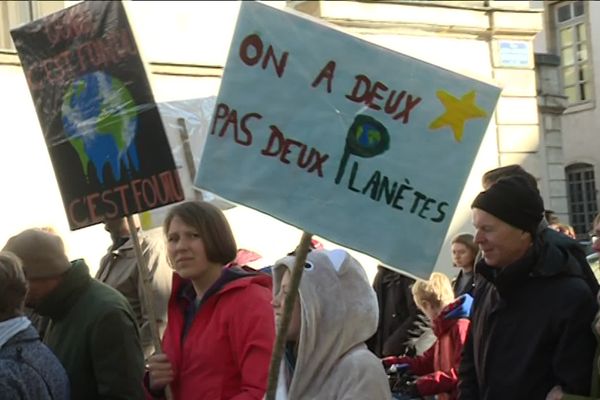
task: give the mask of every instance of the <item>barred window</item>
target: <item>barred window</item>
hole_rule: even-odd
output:
[[[561,69],[564,87],[564,92],[570,104],[586,102],[592,99],[591,66],[589,55],[589,43],[587,29],[586,10],[587,6],[584,1],[560,2],[554,5],[554,20],[558,49],[561,60]]]
[[[566,173],[568,189],[568,196],[570,220],[578,236],[583,236],[588,232],[598,211],[597,195],[596,190],[594,169],[592,165],[584,163],[572,164],[566,168]]]

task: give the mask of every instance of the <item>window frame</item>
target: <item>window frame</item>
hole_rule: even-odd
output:
[[[0,50],[3,51],[15,52],[16,50],[10,34],[10,30],[21,25],[35,20],[65,8],[68,5],[63,1],[19,0],[8,1],[0,0]]]
[[[589,5],[586,1],[576,0],[554,2],[549,5],[552,24],[556,54],[560,56],[561,61],[560,68],[560,75],[562,83],[562,90],[567,99],[569,107],[573,107],[589,104],[595,102],[595,94],[593,60],[590,32],[589,9]],[[561,33],[566,28],[572,29],[572,42],[568,47],[562,45]],[[569,18],[564,21],[560,22],[558,17],[559,9],[564,7],[569,7],[570,13]],[[571,49],[573,56],[573,63],[568,65],[564,65],[563,49]],[[574,82],[570,84],[566,84],[566,68],[573,68]],[[586,46],[583,50],[586,54],[585,61],[578,60],[578,46]],[[583,28],[585,36],[585,40],[581,41],[577,34],[577,28],[580,24]],[[574,16],[575,9],[575,4],[582,4],[582,15]],[[575,98],[572,102],[566,92],[571,88],[575,90]],[[581,99],[582,84],[588,90],[587,98]],[[589,76],[580,77],[581,71]]]
[[[576,162],[565,167],[565,172],[567,191],[568,208],[570,223],[574,228],[578,237],[587,237],[593,221],[599,210],[598,197],[598,189],[596,185],[596,177],[594,165],[586,162]],[[575,180],[574,175],[578,175]]]

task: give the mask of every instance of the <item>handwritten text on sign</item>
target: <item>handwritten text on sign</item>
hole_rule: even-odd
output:
[[[496,88],[371,44],[309,20],[256,3],[243,3],[227,63],[205,149],[195,185],[267,213],[303,229],[371,255],[419,276],[428,275],[434,263],[499,94]]]
[[[83,2],[14,29],[11,33],[24,70],[60,189],[70,228],[78,229],[110,219],[142,212],[183,200],[183,191],[163,127],[122,2]]]

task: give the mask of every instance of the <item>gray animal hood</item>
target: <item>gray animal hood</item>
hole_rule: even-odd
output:
[[[376,332],[378,321],[378,306],[376,296],[361,265],[344,250],[319,250],[308,254],[299,290],[299,296],[301,307],[301,327],[295,371],[288,392],[288,399],[334,399],[339,397],[339,387],[344,385],[341,381],[357,373],[351,369],[359,370],[363,379],[384,385],[389,397],[389,390],[383,369],[378,359],[366,349],[364,342]],[[274,292],[278,294],[283,274],[286,269],[293,270],[295,261],[295,256],[288,256],[278,261],[273,268]],[[370,399],[383,398],[376,395]],[[355,381],[355,386],[362,384]]]

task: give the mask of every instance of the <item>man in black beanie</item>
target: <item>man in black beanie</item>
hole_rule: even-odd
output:
[[[581,275],[577,262],[570,252],[550,242],[545,242],[538,226],[543,217],[544,205],[539,193],[524,178],[515,176],[499,180],[487,190],[480,193],[472,203],[472,218],[476,230],[475,241],[484,255],[475,268],[479,278],[474,293],[475,301],[472,309],[470,334],[465,345],[459,373],[459,400],[475,399],[488,400],[503,399],[520,400],[561,398],[552,396],[561,392],[588,396],[590,390],[591,374],[596,341],[590,329],[597,307],[592,291]]]
[[[577,262],[579,273],[585,280],[595,296],[598,292],[600,287],[593,271],[587,261],[587,255],[583,247],[575,240],[563,234],[552,229],[548,229],[549,223],[546,217],[548,210],[545,210],[544,215],[539,224],[535,233],[545,242],[562,248],[567,251],[574,257]],[[538,192],[538,187],[536,178],[520,166],[515,164],[500,167],[487,171],[482,178],[482,186],[486,191],[492,187],[497,181],[511,177],[519,176],[523,178],[531,188]],[[476,263],[480,261],[482,257],[481,251],[476,255]]]

